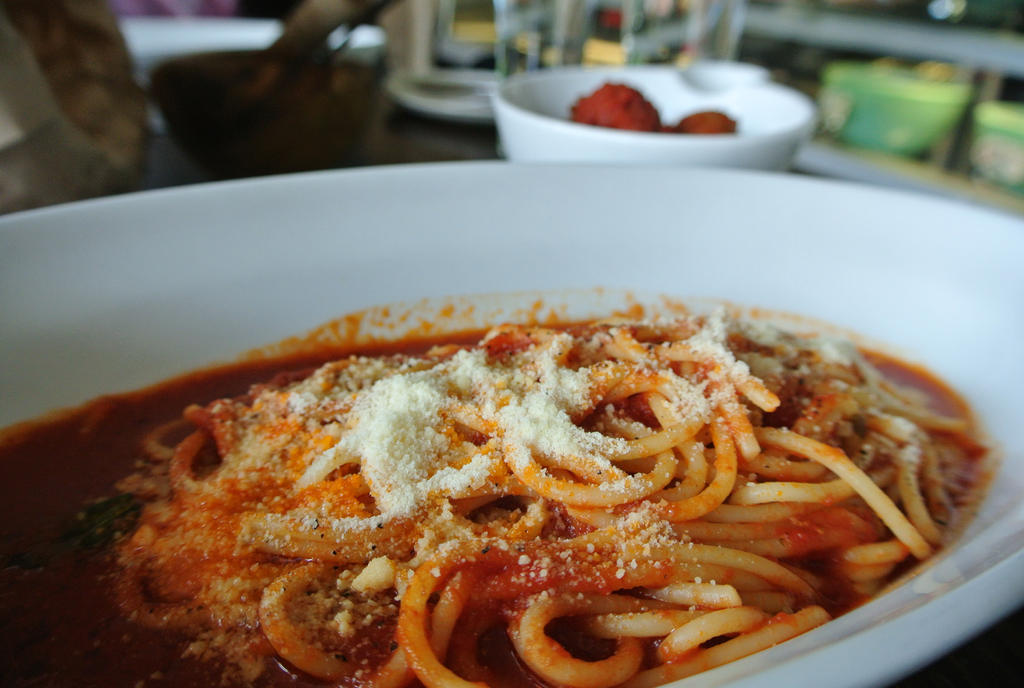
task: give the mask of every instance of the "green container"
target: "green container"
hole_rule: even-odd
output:
[[[917,156],[927,150],[953,129],[964,112],[970,97],[970,85],[961,82],[930,79],[911,69],[852,62],[835,62],[825,68],[820,102],[823,122],[842,141],[854,146],[909,156]]]
[[[974,110],[974,138],[971,150],[972,167],[977,176],[1024,196],[1024,104],[991,101],[978,104]]]

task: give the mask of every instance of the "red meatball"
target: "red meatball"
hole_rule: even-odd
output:
[[[580,98],[572,107],[572,120],[579,123],[612,128],[651,132],[660,131],[660,119],[656,109],[640,92],[626,85],[607,83],[590,95]]]
[[[676,133],[693,134],[719,134],[734,133],[736,129],[736,121],[732,119],[723,113],[715,111],[705,111],[692,114],[682,119],[674,126],[665,128],[664,131]]]

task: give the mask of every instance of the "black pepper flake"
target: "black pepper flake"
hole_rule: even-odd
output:
[[[489,552],[491,548],[489,545],[487,546],[486,546],[481,550],[481,554],[485,554]]]
[[[398,643],[394,641],[392,641],[390,645],[390,649],[391,651],[395,651],[398,647]]]

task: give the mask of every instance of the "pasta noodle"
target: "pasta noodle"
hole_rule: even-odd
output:
[[[857,604],[946,542],[969,495],[969,475],[982,453],[967,420],[936,414],[916,395],[886,380],[856,349],[827,340],[800,337],[717,313],[660,320],[604,321],[563,328],[501,326],[473,345],[437,346],[421,355],[353,356],[328,363],[309,373],[254,386],[248,395],[187,408],[188,435],[180,423],[162,425],[143,443],[152,465],[150,478],[127,481],[147,502],[139,525],[118,547],[122,606],[139,624],[183,630],[195,639],[192,652],[233,666],[228,680],[257,681],[270,656],[316,679],[356,686],[447,688],[536,684],[583,688],[652,687],[738,659],[809,630]]]

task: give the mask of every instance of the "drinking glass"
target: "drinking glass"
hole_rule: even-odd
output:
[[[731,60],[736,59],[746,11],[746,0],[622,0],[622,45],[625,61],[630,64],[665,63],[686,63],[698,60]]]
[[[583,45],[590,32],[594,9],[600,0],[494,0],[496,36],[495,53],[496,71],[503,77],[519,72],[539,69],[545,67],[581,64]]]

